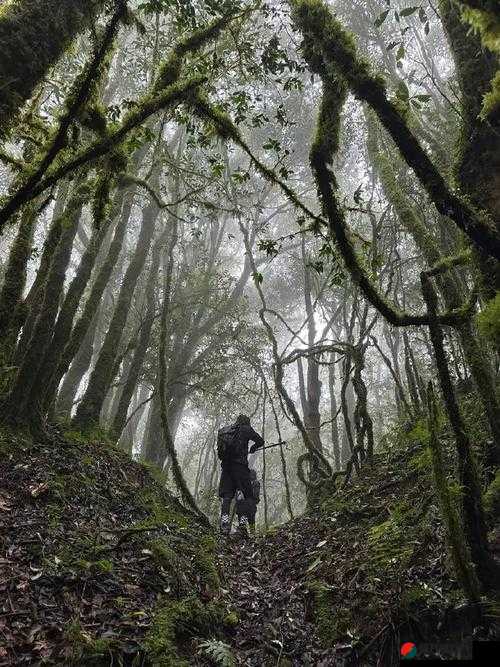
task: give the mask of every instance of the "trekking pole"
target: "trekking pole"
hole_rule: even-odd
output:
[[[256,451],[267,449],[282,445],[286,446],[287,445],[287,441],[279,441],[281,442],[274,443],[263,447]]]

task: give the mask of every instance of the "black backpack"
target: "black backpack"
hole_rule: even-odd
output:
[[[217,441],[217,452],[219,460],[223,462],[227,462],[234,458],[238,452],[239,438],[239,429],[237,425],[232,425],[221,428],[218,432]]]

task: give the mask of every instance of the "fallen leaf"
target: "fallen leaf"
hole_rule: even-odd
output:
[[[49,483],[43,482],[29,487],[31,495],[31,496],[35,498],[41,495],[47,491],[49,487]]]

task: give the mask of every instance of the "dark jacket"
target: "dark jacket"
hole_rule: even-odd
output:
[[[238,463],[247,466],[248,464],[248,450],[250,441],[254,442],[258,448],[265,446],[264,445],[264,440],[250,425],[244,424],[237,424],[239,432],[238,437],[239,441],[236,456],[232,458],[231,463]]]

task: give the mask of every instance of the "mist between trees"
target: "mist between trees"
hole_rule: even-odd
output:
[[[344,1],[230,2],[148,0],[80,3],[19,0],[0,6],[0,249],[0,381],[2,422],[42,437],[48,423],[57,422],[74,431],[102,435],[135,457],[164,468],[181,499],[203,523],[218,516],[218,463],[215,450],[216,430],[244,411],[267,441],[288,443],[252,458],[264,489],[259,521],[266,528],[295,517],[329,493],[339,493],[399,436],[427,439],[432,453],[435,478],[456,570],[471,601],[492,585],[498,573],[489,553],[482,494],[498,473],[500,458],[500,409],[497,395],[499,324],[500,117],[496,4],[446,1],[412,6],[401,0]],[[462,488],[458,509],[449,499],[440,450],[440,431],[446,421],[455,438],[456,480]],[[473,448],[460,402],[471,395],[485,417],[483,445]]]

